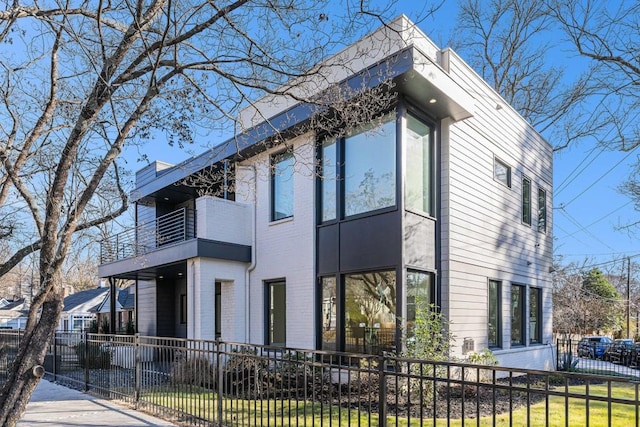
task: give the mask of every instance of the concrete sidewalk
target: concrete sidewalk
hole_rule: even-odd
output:
[[[25,413],[17,425],[21,427],[34,426],[42,427],[65,426],[140,426],[149,427],[153,426],[176,427],[173,424],[131,409],[116,405],[109,401],[97,398],[90,395],[55,384],[45,380],[41,380],[32,396]]]

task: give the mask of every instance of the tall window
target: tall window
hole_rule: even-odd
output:
[[[544,233],[546,232],[547,226],[547,219],[546,196],[546,190],[539,188],[538,191],[538,231]]]
[[[292,153],[288,152],[282,152],[271,157],[272,179],[272,205],[271,220],[274,221],[293,216],[293,185],[294,157]]]
[[[531,182],[528,178],[524,177],[522,180],[522,222],[526,224],[531,225]]]
[[[432,175],[431,128],[427,125],[411,115],[407,115],[406,136],[406,196],[405,200],[406,208],[422,211],[429,214],[433,214],[432,201]]]
[[[511,290],[511,345],[514,346],[524,345],[525,341],[524,336],[525,330],[524,319],[525,321],[524,312],[524,304],[525,290],[524,286],[518,285],[512,285]]]
[[[214,298],[215,310],[215,323],[214,327],[215,337],[217,339],[221,338],[222,320],[221,305],[222,307],[221,295],[222,297],[221,288],[221,282],[215,282],[215,294]]]
[[[371,353],[378,354],[382,350],[392,350],[395,345],[396,293],[396,271],[383,271],[345,275],[345,301],[344,305],[345,327],[345,351],[352,352]]]
[[[321,287],[322,297],[321,302],[322,306],[321,311],[322,317],[321,321],[322,327],[322,338],[321,349],[326,350],[333,351],[337,350],[337,289],[335,277],[325,277],[321,279]]]
[[[396,131],[395,114],[391,114],[384,117],[380,123],[369,124],[357,129],[344,139],[344,216],[350,216],[396,205]]]
[[[425,309],[431,304],[435,303],[434,294],[435,292],[434,277],[433,273],[414,271],[408,271],[406,282],[407,287],[406,308],[407,336],[412,336],[413,332],[413,328],[416,318],[416,311],[421,308]]]
[[[494,160],[494,179],[500,182],[506,186],[510,188],[511,186],[511,168],[504,162],[496,158]]]
[[[321,194],[321,222],[336,219],[336,199],[337,177],[337,171],[336,167],[337,161],[337,146],[336,139],[327,139],[322,143],[321,152],[321,168],[319,172],[320,176]]]
[[[541,310],[542,306],[542,302],[541,298],[542,290],[538,288],[531,287],[529,294],[529,335],[530,343],[534,344],[534,343],[538,344],[542,342],[541,328],[542,312]]]
[[[282,346],[286,346],[286,302],[285,281],[267,282],[267,308],[266,312],[267,316],[267,320],[266,324],[267,330],[267,345]]]
[[[182,324],[186,324],[187,322],[187,295],[185,294],[181,294],[180,297],[180,323]]]
[[[501,347],[501,282],[493,280],[489,280],[488,291],[488,348],[496,348]]]

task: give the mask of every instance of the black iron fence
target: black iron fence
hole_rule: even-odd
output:
[[[511,426],[640,425],[640,382],[627,378],[559,372],[537,371],[463,363],[427,361],[391,356],[360,355],[249,345],[235,343],[138,336],[63,333],[57,334],[45,361],[49,379],[108,398],[121,400],[144,410],[186,425],[211,426],[362,426],[507,425]],[[0,331],[0,342],[9,354],[20,339],[18,333]]]

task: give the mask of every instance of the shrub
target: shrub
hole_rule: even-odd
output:
[[[216,381],[215,374],[215,370],[209,360],[203,357],[194,357],[190,358],[181,353],[176,358],[171,367],[170,378],[171,382],[175,384],[192,385],[211,389],[215,387]]]
[[[103,344],[98,342],[90,342],[85,352],[86,342],[82,341],[74,348],[78,359],[78,362],[81,368],[98,369],[110,368],[111,355],[108,349],[104,348]],[[84,359],[86,354],[86,360]]]
[[[434,304],[427,304],[423,301],[416,299],[415,319],[410,336],[406,340],[405,350],[402,354],[403,358],[418,359],[425,361],[446,361],[450,359],[450,350],[453,336],[449,331],[450,324],[438,310]],[[415,396],[423,395],[427,401],[432,398],[435,391],[434,382],[417,378],[412,378],[407,381],[408,392]],[[433,372],[437,377],[446,374],[446,367],[436,364],[426,368],[423,363],[410,363],[404,368],[412,376],[419,377],[424,371]]]

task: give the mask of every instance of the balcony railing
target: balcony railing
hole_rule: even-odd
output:
[[[143,255],[164,246],[196,238],[196,210],[182,208],[161,216],[150,222],[138,224],[135,228],[128,229],[101,242],[100,262],[105,263]]]

